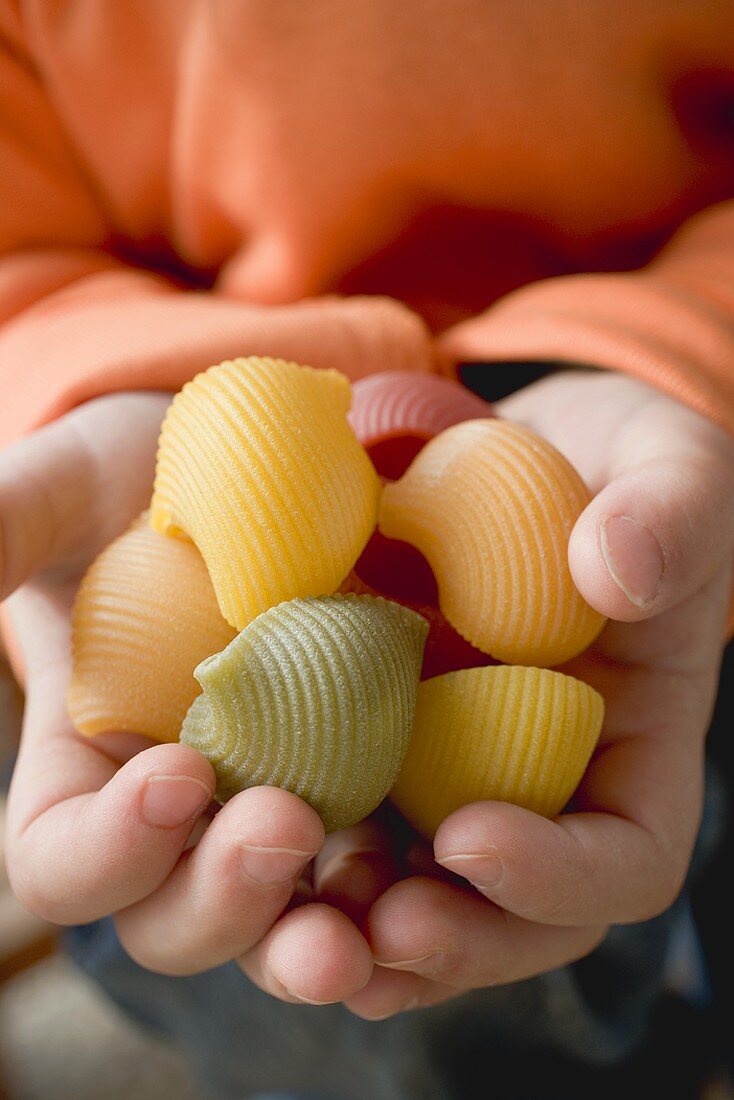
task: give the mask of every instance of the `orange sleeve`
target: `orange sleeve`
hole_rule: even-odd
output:
[[[318,299],[281,307],[253,306],[209,292],[181,289],[173,281],[120,263],[106,248],[114,230],[44,91],[29,55],[12,5],[0,2],[0,447],[93,396],[124,389],[177,389],[196,372],[224,358],[251,353],[291,358],[322,367],[337,367],[354,379],[377,369],[408,367],[431,369],[432,349],[427,329],[418,318],[390,299]]]
[[[485,313],[445,332],[440,345],[448,362],[555,360],[571,363],[582,363],[625,371],[674,396],[734,434],[734,201],[708,208],[688,221],[649,265],[638,272],[565,276],[531,284],[507,296]]]

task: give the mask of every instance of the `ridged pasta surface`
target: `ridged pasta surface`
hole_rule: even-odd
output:
[[[453,811],[468,803],[489,799],[514,803],[550,818],[558,814],[570,799],[581,779],[598,740],[605,708],[602,697],[587,684],[557,671],[520,666],[498,666],[452,672],[424,682],[419,687],[412,740],[391,797],[404,816],[426,837],[432,838],[441,822]]]
[[[421,659],[428,627],[422,617],[393,602],[367,596],[338,596],[288,601],[254,619],[223,652],[203,663],[195,673],[205,693],[195,701],[184,723],[180,738],[210,759],[218,778],[217,797],[223,802],[243,789],[262,784],[286,788],[303,798],[320,814],[327,830],[343,829],[365,817],[381,802],[393,784],[406,752],[412,725]]]
[[[175,397],[162,428],[151,514],[152,527],[164,534],[189,536],[205,559],[224,618],[239,630],[268,608],[291,598],[334,592],[354,564],[374,528],[380,487],[375,471],[345,418],[351,398],[347,378],[335,371],[319,371],[280,360],[251,358],[222,363],[200,374]]]
[[[598,635],[606,620],[585,602],[573,583],[567,560],[568,541],[574,524],[591,497],[579,474],[552,445],[523,426],[499,419],[472,421],[450,428],[426,445],[400,480],[384,487],[378,527],[386,536],[410,542],[426,556],[437,578],[440,607],[449,622],[473,645],[504,663],[549,666],[559,665],[586,649]]]
[[[424,444],[449,426],[474,418],[485,418],[493,415],[491,405],[457,382],[444,377],[407,371],[384,371],[362,378],[354,384],[349,419],[359,440],[367,450],[379,473],[388,478],[399,478]]]
[[[193,673],[202,660],[224,648],[231,640],[235,631],[222,618],[204,562],[193,544],[166,538],[151,529],[145,516],[101,552],[83,579],[76,599],[72,627],[72,672],[68,695],[68,709],[75,727],[87,736],[110,730],[125,730],[147,735],[159,741],[176,741],[186,712],[200,690]]]

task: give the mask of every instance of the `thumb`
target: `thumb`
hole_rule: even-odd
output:
[[[574,582],[589,603],[608,618],[624,621],[639,621],[667,610],[698,591],[732,556],[734,548],[734,499],[730,485],[734,468],[734,442],[723,431],[687,409],[667,403],[656,414],[657,419],[636,440],[627,436],[612,457],[613,479],[595,497],[577,521],[569,543],[569,563]]]
[[[92,400],[0,452],[0,599],[4,599],[35,573],[63,562],[70,572],[83,565],[126,526],[132,517],[147,507],[152,489],[158,432],[169,398],[159,393],[126,393]]]

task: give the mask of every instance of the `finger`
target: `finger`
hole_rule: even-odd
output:
[[[365,986],[372,972],[372,957],[367,943],[354,924],[342,913],[324,904],[310,903],[287,912],[257,945],[239,960],[242,969],[259,988],[280,999],[294,1003],[323,1004],[343,1001]]]
[[[400,1013],[442,1003],[460,994],[457,989],[411,973],[375,966],[371,978],[364,988],[345,1001],[345,1007],[359,1017],[372,1021],[378,1021]]]
[[[618,432],[612,447],[609,483],[597,494],[576,523],[569,544],[569,564],[575,583],[588,602],[607,617],[623,621],[635,621],[661,613],[699,590],[731,555],[734,538],[734,507],[731,494],[731,471],[734,467],[734,440],[690,410],[663,398],[646,408],[645,419]]]
[[[270,787],[259,787],[239,793],[218,813],[197,846],[185,854],[163,885],[143,900],[117,914],[117,932],[127,952],[145,968],[172,975],[191,974],[218,966],[249,950],[266,933],[290,899],[302,870],[322,844],[324,832],[320,818],[306,803],[289,792]]]
[[[691,853],[694,828],[687,828],[678,848],[664,843],[659,833],[650,832],[638,823],[611,814],[599,813],[565,815],[552,822],[513,805],[496,803],[476,803],[459,810],[443,823],[436,838],[437,860],[473,885],[484,897],[523,919],[550,925],[577,927],[584,924],[633,922],[652,918],[669,907],[678,895]],[[602,759],[608,783],[614,774],[623,778],[644,754],[625,751],[617,745]],[[692,827],[696,819],[685,810],[686,820]],[[699,790],[698,776],[692,784]]]
[[[560,927],[533,923],[505,912],[477,895],[434,879],[412,878],[396,884],[378,899],[368,916],[368,935],[377,965],[408,972],[460,989],[476,988],[518,981],[568,963],[588,954],[603,938],[605,929]]]
[[[328,835],[322,848],[314,862],[314,887],[316,896],[322,901],[342,911],[357,924],[362,920],[377,897],[400,877],[389,831],[380,821],[370,818],[352,827]]]
[[[158,430],[169,400],[165,394],[122,394],[92,401],[5,449],[0,456],[0,600],[38,571],[64,561],[69,572],[77,564],[72,558],[81,546],[92,555],[120,532],[134,515],[143,510],[151,494]],[[135,447],[130,447],[130,423],[135,425]],[[120,479],[121,459],[124,463],[125,478]]]

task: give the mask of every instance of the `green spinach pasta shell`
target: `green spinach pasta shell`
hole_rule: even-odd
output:
[[[180,738],[210,759],[218,778],[217,797],[222,803],[243,789],[262,784],[280,786],[302,797],[319,813],[328,832],[349,826],[363,819],[381,802],[394,783],[409,745],[417,688],[428,625],[422,616],[382,597],[337,595],[286,601],[256,617],[222,652],[200,663],[194,674],[205,692],[190,706]]]

